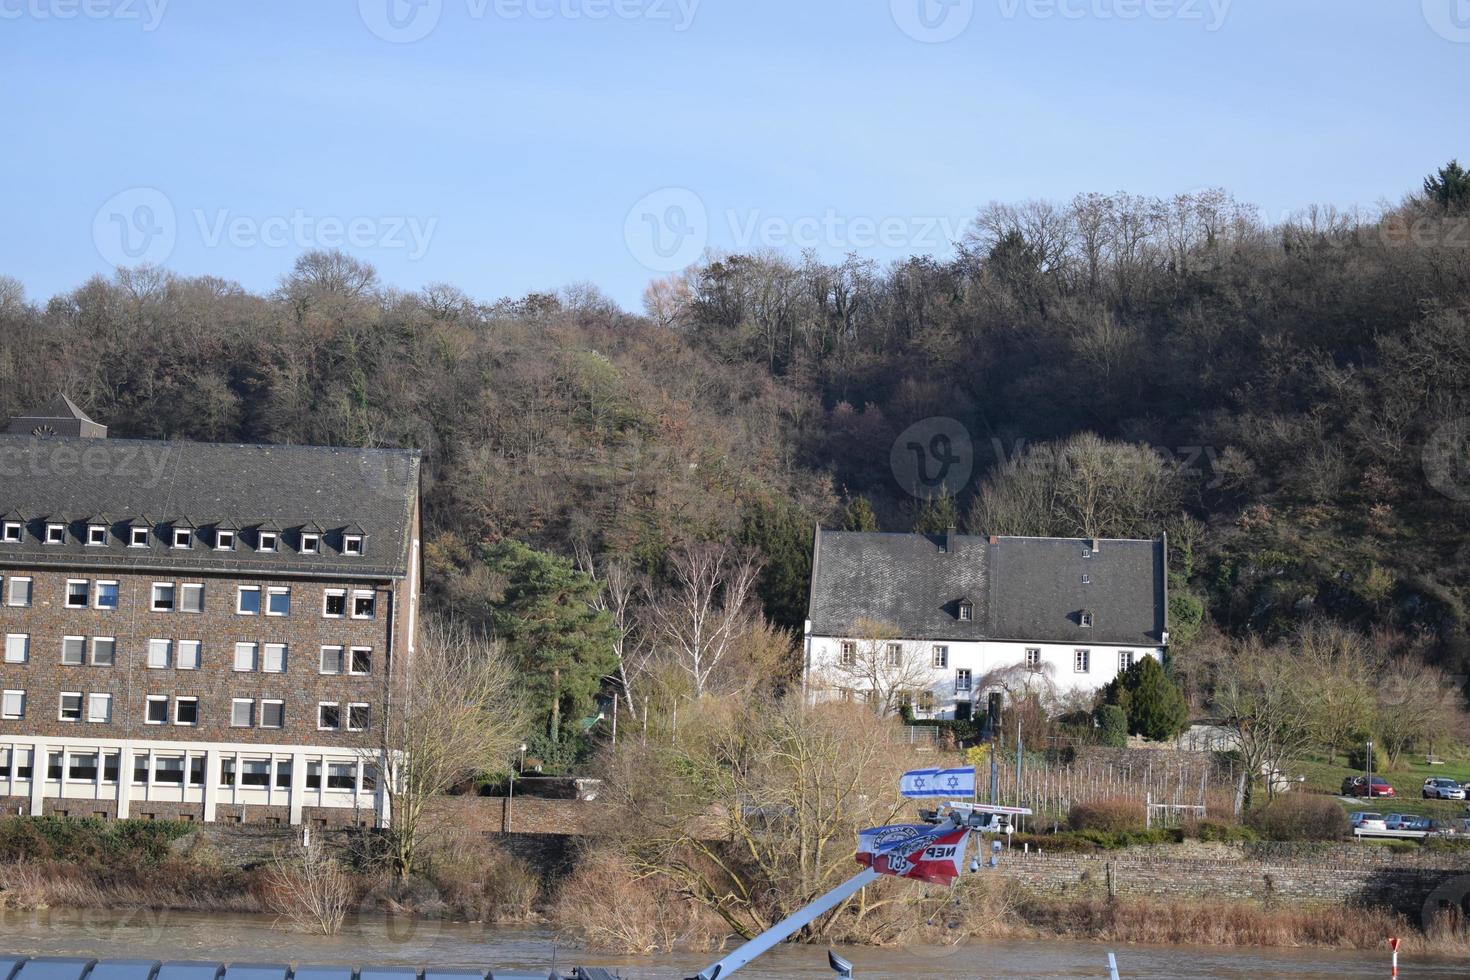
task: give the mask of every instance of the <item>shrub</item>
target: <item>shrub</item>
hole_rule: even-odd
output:
[[[1264,807],[1252,813],[1248,820],[1249,826],[1262,836],[1274,841],[1326,841],[1340,839],[1348,833],[1350,826],[1347,814],[1336,800],[1331,797],[1292,793],[1279,796]]]
[[[1142,802],[1124,799],[1111,799],[1073,806],[1068,815],[1068,826],[1075,831],[1087,830],[1114,833],[1125,833],[1144,830],[1146,811]]]
[[[476,921],[500,923],[524,921],[530,917],[541,892],[541,881],[536,869],[529,862],[478,834],[449,832],[436,841],[427,861],[428,874],[446,907],[456,916]]]
[[[1204,842],[1239,843],[1253,842],[1259,838],[1256,832],[1249,828],[1214,820],[1188,821],[1184,827],[1184,836]]]
[[[1126,748],[1128,733],[1128,719],[1124,709],[1116,705],[1105,704],[1100,706],[1095,713],[1095,718],[1099,732],[1099,740],[1102,745],[1115,748]]]

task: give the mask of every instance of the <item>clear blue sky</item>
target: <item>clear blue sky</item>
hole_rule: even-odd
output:
[[[386,282],[408,289],[449,280],[481,300],[592,280],[630,309],[660,265],[684,260],[690,247],[816,246],[826,258],[854,249],[883,261],[911,251],[947,251],[947,237],[986,202],[1124,189],[1154,195],[1222,185],[1275,216],[1308,203],[1370,204],[1399,197],[1452,155],[1470,159],[1470,0],[946,0],[739,0],[0,0],[0,77],[6,97],[0,266],[40,301],[128,258],[159,258],[181,274],[209,273],[268,290],[304,247],[340,242],[378,266]]]

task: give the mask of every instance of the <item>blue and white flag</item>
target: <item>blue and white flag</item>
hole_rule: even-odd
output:
[[[901,778],[900,789],[903,796],[910,798],[962,798],[975,796],[976,772],[972,766],[967,768],[917,770],[908,772]]]

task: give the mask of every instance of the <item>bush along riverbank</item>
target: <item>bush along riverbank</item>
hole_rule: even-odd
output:
[[[403,882],[382,871],[370,832],[344,831],[316,834],[309,860],[297,832],[286,828],[210,827],[158,821],[111,822],[0,817],[0,909],[74,908],[227,911],[276,915],[282,927],[330,933],[352,915],[382,911],[482,923],[554,925],[578,942],[608,952],[645,953],[677,948],[715,948],[735,940],[725,923],[657,877],[642,873],[603,845],[517,838],[513,849],[484,834],[452,831],[439,836],[423,864],[423,874]],[[1109,837],[1093,830],[1033,839],[1041,849],[1016,847],[1003,853],[999,868],[965,876],[952,889],[885,880],[861,892],[807,940],[889,946],[947,944],[972,939],[1060,937],[1121,943],[1369,949],[1398,934],[1413,951],[1470,956],[1465,921],[1452,915],[1420,915],[1426,896],[1460,882],[1470,894],[1470,853],[1420,848],[1412,853],[1337,843],[1196,840],[1174,845],[1169,834]]]

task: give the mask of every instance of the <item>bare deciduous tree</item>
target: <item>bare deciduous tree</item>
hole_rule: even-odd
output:
[[[670,585],[655,595],[648,595],[649,625],[660,653],[668,657],[690,680],[695,698],[703,697],[756,612],[751,599],[761,566],[755,553],[728,543],[701,543],[683,546],[672,554],[669,561]]]
[[[822,679],[828,688],[862,693],[879,714],[893,714],[918,693],[932,689],[940,677],[933,665],[933,655],[928,646],[919,647],[902,641],[893,626],[864,618],[853,625],[854,636],[845,652],[840,652],[835,662],[822,666]]]
[[[353,886],[350,878],[319,840],[307,844],[294,854],[276,853],[267,867],[265,875],[267,901],[272,910],[290,920],[297,930],[319,935],[335,935],[339,933],[353,899]]]
[[[622,691],[624,701],[635,718],[640,717],[635,689],[644,678],[651,666],[649,638],[638,622],[639,599],[643,589],[635,572],[625,560],[609,559],[598,564],[585,544],[576,545],[576,558],[579,569],[595,578],[602,590],[592,606],[609,614],[615,626],[614,649],[617,660],[617,682]]]

